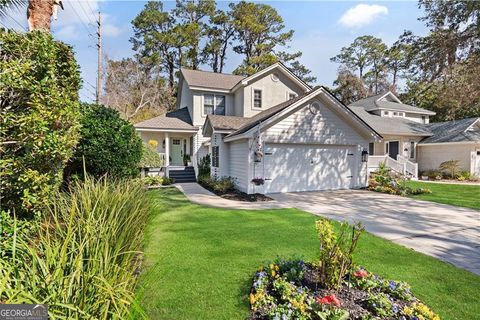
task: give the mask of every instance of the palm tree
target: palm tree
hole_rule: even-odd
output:
[[[28,23],[30,31],[37,30],[45,31],[50,32],[51,19],[52,15],[56,14],[57,9],[59,5],[63,9],[62,0],[0,0],[0,16],[6,15],[8,10],[13,7],[18,8],[28,3],[27,14]]]

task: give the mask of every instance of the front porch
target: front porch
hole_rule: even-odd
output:
[[[398,173],[406,177],[414,180],[418,179],[418,164],[413,162],[409,160],[405,157],[398,154],[396,159],[392,158],[388,154],[384,155],[374,156],[369,156],[368,159],[367,166],[368,174],[377,170],[382,162],[393,171]]]

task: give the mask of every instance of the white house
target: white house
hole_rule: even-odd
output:
[[[164,157],[166,174],[176,177],[178,181],[194,181],[199,161],[209,153],[211,157],[211,174],[217,177],[230,176],[235,178],[239,190],[249,193],[267,193],[366,187],[368,170],[376,166],[382,159],[398,171],[416,177],[418,169],[418,160],[423,159],[420,151],[429,148],[429,139],[436,136],[434,126],[429,125],[429,117],[433,112],[402,104],[393,94],[389,93],[365,99],[347,107],[337,99],[324,87],[311,88],[292,73],[283,64],[277,63],[249,77],[183,69],[180,74],[176,111],[135,124],[136,128],[144,141],[154,140],[158,142],[158,152]],[[475,143],[465,142],[476,151],[479,146],[478,129],[480,122],[476,120],[467,130]],[[184,166],[184,155],[190,155],[193,169]],[[264,180],[264,185],[257,185],[251,180]],[[475,155],[472,163],[479,160],[480,156]],[[368,152],[371,158],[367,165]],[[478,170],[478,162],[473,169]]]

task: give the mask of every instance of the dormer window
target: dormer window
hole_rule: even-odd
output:
[[[262,91],[258,89],[255,89],[253,95],[253,107],[256,108],[262,108]]]
[[[225,115],[225,97],[224,95],[204,94],[204,114],[207,115],[211,114],[220,115]]]
[[[390,115],[389,114],[389,111],[383,111],[383,115],[386,116]]]

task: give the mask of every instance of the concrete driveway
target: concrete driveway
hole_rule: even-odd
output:
[[[361,221],[369,232],[418,251],[437,258],[480,275],[480,211],[435,203],[426,201],[413,200],[409,198],[359,190],[342,190],[340,191],[306,192],[274,194],[268,195],[277,201],[284,207],[294,207],[314,214],[328,217],[335,220],[352,222]]]

